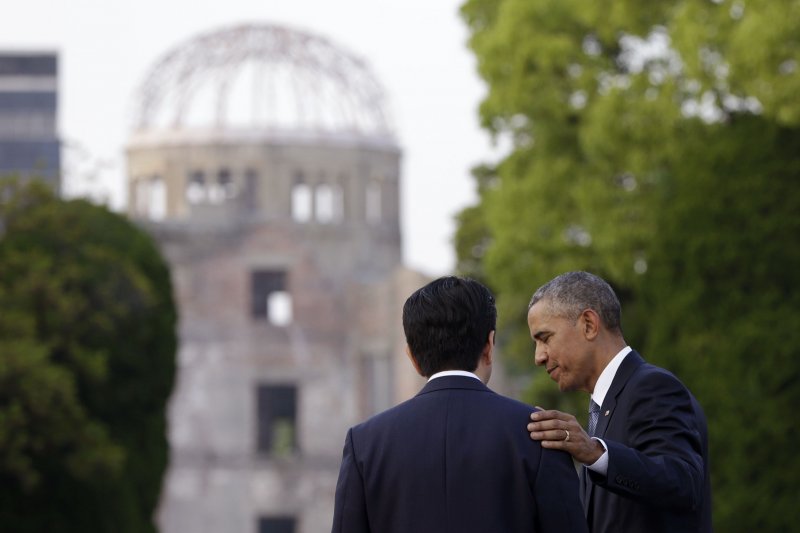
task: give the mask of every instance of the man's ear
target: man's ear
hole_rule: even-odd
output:
[[[493,359],[493,352],[495,341],[495,331],[493,330],[489,332],[486,344],[483,349],[481,356],[483,363],[487,366],[491,366]]]
[[[598,314],[593,309],[586,309],[581,314],[579,319],[580,323],[581,331],[586,339],[587,340],[594,340],[600,332],[601,324],[601,320]]]
[[[407,343],[405,347],[405,352],[418,374],[423,377],[427,377],[423,373],[419,364],[413,355]]]

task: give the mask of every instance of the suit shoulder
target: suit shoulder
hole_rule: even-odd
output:
[[[386,425],[391,425],[400,417],[404,416],[404,414],[410,412],[417,398],[413,397],[397,405],[371,416],[362,422],[353,426],[351,429],[352,432],[357,433],[367,430],[377,428]]]
[[[686,405],[692,404],[692,409],[702,416],[702,409],[694,396],[685,384],[671,372],[663,368],[651,364],[645,363],[638,368],[631,377],[626,387],[633,397],[637,398],[639,402],[651,402],[658,398],[664,399]]]
[[[530,412],[534,410],[533,407],[523,402],[503,395],[498,393],[492,392],[492,400],[502,405],[510,410]]]
[[[634,382],[642,386],[653,387],[653,386],[670,388],[674,387],[683,389],[687,389],[681,380],[673,373],[661,367],[648,363],[644,363],[636,370],[632,376]]]
[[[491,413],[489,416],[498,420],[515,420],[513,421],[522,420],[526,425],[529,420],[530,414],[536,410],[533,406],[512,398],[491,391],[485,400],[480,403],[486,406],[485,412]]]
[[[526,420],[534,409],[533,407],[520,401],[499,394],[487,388],[483,390],[464,390],[449,391],[462,398],[470,398],[476,403],[468,404],[477,410],[472,413],[477,417],[483,416],[482,412],[491,412],[493,417],[500,419],[505,417],[522,418]],[[416,420],[420,413],[428,410],[425,404],[429,402],[435,402],[442,407],[447,404],[440,399],[430,396],[416,396],[393,407],[372,416],[366,420],[352,427],[354,433],[370,432],[376,430],[393,428],[405,421]]]

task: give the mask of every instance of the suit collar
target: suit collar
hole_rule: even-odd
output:
[[[644,362],[643,358],[634,350],[625,356],[619,367],[609,388],[602,405],[595,433],[595,437],[603,437],[616,407],[617,397],[621,392],[627,382],[633,374]],[[594,512],[592,505],[592,496],[594,485],[588,478],[588,473],[585,465],[582,469],[583,493],[583,499],[584,511],[587,518]]]
[[[622,390],[629,379],[636,369],[644,363],[643,358],[633,349],[625,358],[620,365],[608,391],[606,398],[612,397],[616,398]],[[602,402],[605,406],[606,401]]]
[[[444,376],[432,380],[427,383],[417,395],[421,395],[440,390],[451,389],[462,389],[482,391],[487,392],[491,392],[489,388],[481,381],[472,377],[464,376]]]
[[[596,437],[602,437],[604,434],[615,409],[617,397],[622,391],[627,382],[633,374],[644,362],[643,358],[633,349],[624,359],[620,365],[611,384],[601,407],[600,414],[595,434]]]
[[[629,346],[625,346],[609,361],[601,373],[597,380],[593,391],[591,395],[592,401],[601,406],[608,392],[619,367],[626,357],[633,349]]]

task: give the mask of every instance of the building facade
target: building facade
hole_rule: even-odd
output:
[[[179,372],[169,411],[171,457],[157,518],[162,533],[314,533],[330,531],[336,480],[346,428],[414,394],[423,384],[404,356],[401,311],[405,298],[428,279],[402,267],[400,217],[401,150],[386,121],[378,85],[363,63],[318,37],[276,26],[243,26],[204,35],[168,53],[152,70],[140,92],[140,116],[127,148],[130,215],[155,235],[171,266],[180,319]]]
[[[58,91],[58,59],[56,53],[5,51],[0,51],[0,176],[14,175],[24,179],[31,178],[41,178],[50,183],[57,192],[60,188],[60,144],[57,131]]]

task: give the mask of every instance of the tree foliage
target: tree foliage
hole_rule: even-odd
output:
[[[513,150],[492,168],[483,166],[477,174],[480,203],[462,213],[456,241],[460,270],[489,281],[498,296],[504,352],[517,360],[518,368],[532,363],[532,345],[523,319],[532,290],[561,272],[579,269],[590,270],[609,280],[621,296],[626,339],[649,359],[676,372],[700,399],[709,417],[716,527],[723,531],[747,531],[766,526],[773,530],[791,529],[800,517],[790,497],[795,492],[788,472],[797,472],[800,464],[788,445],[796,435],[793,406],[800,403],[798,343],[798,295],[792,288],[800,282],[800,187],[800,101],[800,3],[796,0],[734,0],[601,3],[584,0],[468,0],[461,9],[488,93],[479,110],[484,127],[493,135],[509,138]],[[533,381],[533,402],[566,406],[541,371]]]
[[[165,407],[174,379],[176,339],[175,315],[168,269],[150,238],[119,215],[84,201],[60,201],[45,186],[5,181],[0,188],[0,418],[0,521],[3,530],[19,532],[128,531],[132,532],[155,531],[152,519],[167,458]]]

